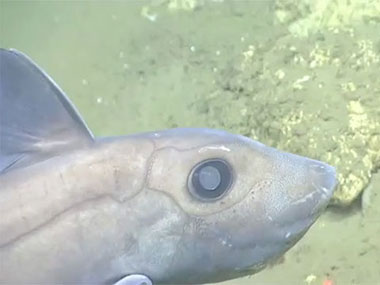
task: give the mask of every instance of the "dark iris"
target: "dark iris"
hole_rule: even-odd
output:
[[[189,191],[194,195],[203,200],[214,200],[224,195],[230,187],[232,183],[232,170],[228,163],[221,159],[210,159],[201,162],[194,167],[191,172],[188,179],[188,183]]]

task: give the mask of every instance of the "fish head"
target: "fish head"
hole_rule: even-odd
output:
[[[165,193],[187,217],[182,229],[180,238],[176,242],[176,249],[171,265],[165,272],[168,281],[178,283],[215,282],[253,273],[259,271],[272,260],[280,256],[296,243],[316,220],[328,203],[333,193],[336,184],[335,169],[325,163],[297,155],[286,153],[240,135],[234,135],[221,131],[205,129],[177,129],[155,134],[157,149],[153,157],[147,181],[149,188]]]
[[[70,101],[54,81],[24,54],[14,50],[0,49],[0,68],[1,72],[0,99],[0,176],[11,185],[20,185],[15,177],[22,177],[23,185],[3,195],[0,201],[14,212],[5,210],[5,229],[15,229],[13,240],[22,242],[22,250],[12,255],[13,263],[6,258],[6,267],[0,277],[9,280],[26,280],[30,283],[110,283],[126,275],[141,273],[151,277],[155,284],[195,284],[225,280],[260,270],[272,259],[282,254],[300,239],[328,203],[335,185],[335,170],[327,164],[274,149],[245,137],[217,130],[192,128],[170,130],[104,140],[96,139]]]

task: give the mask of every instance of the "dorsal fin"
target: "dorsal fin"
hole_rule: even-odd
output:
[[[92,134],[70,101],[52,79],[25,55],[15,50],[0,49],[0,173],[19,167],[23,167],[59,154],[64,151],[82,147],[91,144],[94,140]]]

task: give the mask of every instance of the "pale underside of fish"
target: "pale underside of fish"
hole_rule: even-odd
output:
[[[0,283],[35,284],[111,284],[138,273],[150,278],[154,284],[195,284],[221,281],[254,273],[264,268],[267,263],[283,254],[301,238],[327,205],[336,184],[334,168],[322,162],[280,151],[245,137],[218,130],[203,128],[183,128],[107,138],[95,138],[90,131],[73,105],[54,81],[25,55],[17,51],[1,49],[0,57]]]

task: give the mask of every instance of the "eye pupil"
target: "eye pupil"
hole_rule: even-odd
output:
[[[191,194],[197,198],[203,201],[212,201],[218,199],[224,195],[230,187],[232,183],[232,170],[229,164],[225,161],[221,159],[208,159],[197,164],[192,170],[189,176],[188,181],[188,188]]]
[[[210,166],[206,166],[202,168],[201,168],[199,172],[199,181],[201,185],[206,190],[214,191],[220,184],[221,180],[221,176],[219,171],[216,167]]]

